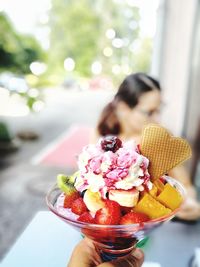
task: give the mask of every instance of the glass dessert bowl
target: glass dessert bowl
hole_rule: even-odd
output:
[[[129,254],[136,245],[143,239],[154,229],[159,226],[163,223],[172,219],[177,213],[180,209],[184,201],[185,197],[185,191],[182,185],[178,182],[172,178],[168,176],[163,176],[164,181],[169,184],[177,190],[182,198],[182,202],[178,207],[168,214],[164,216],[154,219],[152,219],[146,222],[132,224],[118,225],[102,225],[78,221],[74,218],[70,216],[63,215],[57,208],[57,201],[60,196],[62,192],[56,184],[49,192],[46,197],[47,204],[50,210],[61,219],[65,222],[73,227],[80,232],[85,236],[93,240],[94,244],[101,254],[103,260],[106,261],[114,259]]]

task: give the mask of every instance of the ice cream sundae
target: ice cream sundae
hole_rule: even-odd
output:
[[[58,199],[57,204],[57,209],[60,214],[67,216],[81,222],[104,225],[132,224],[141,223],[165,216],[171,213],[180,206],[183,200],[181,194],[177,191],[175,187],[165,180],[164,175],[153,180],[148,170],[150,163],[148,158],[141,153],[140,146],[133,141],[123,142],[118,138],[114,136],[107,136],[99,140],[97,144],[91,144],[83,148],[82,152],[78,157],[78,170],[73,176],[58,175],[57,180],[59,187],[63,192]]]
[[[143,132],[142,140],[140,146],[133,141],[123,142],[118,138],[113,136],[107,136],[102,138],[95,144],[91,144],[83,148],[78,158],[78,170],[74,174],[70,176],[63,174],[57,175],[57,184],[51,189],[47,195],[47,203],[51,211],[64,221],[80,231],[86,236],[94,241],[96,246],[99,250],[103,261],[107,261],[119,257],[126,255],[132,251],[133,247],[151,231],[166,221],[171,219],[175,216],[184,200],[184,189],[177,181],[166,175],[168,171],[182,162],[191,156],[191,150],[189,144],[181,138],[173,137],[163,128],[157,125],[148,125]]]

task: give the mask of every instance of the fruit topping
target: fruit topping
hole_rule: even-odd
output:
[[[153,183],[153,187],[152,188],[149,192],[150,195],[154,197],[156,197],[158,192],[158,189]]]
[[[134,208],[134,211],[139,212],[145,213],[147,215],[152,219],[158,218],[166,215],[170,213],[171,213],[171,209],[167,208],[158,201],[151,196],[150,194],[146,193],[140,200]]]
[[[77,220],[81,222],[92,223],[96,222],[94,220],[94,219],[89,212],[83,212],[85,213],[81,214]]]
[[[157,187],[158,191],[158,193],[161,193],[162,192],[164,188],[164,184],[161,179],[158,179],[154,181],[153,184]]]
[[[88,189],[85,193],[84,196],[83,200],[89,211],[93,212],[94,213],[98,210],[102,208],[102,206],[103,208],[105,204],[104,202],[101,198],[101,197],[100,193],[96,192],[93,192]]]
[[[110,190],[109,193],[109,199],[115,201],[122,206],[127,207],[133,207],[137,204],[139,196],[139,191],[135,189],[131,189],[133,190]]]
[[[57,184],[60,189],[67,195],[69,195],[73,192],[77,192],[76,187],[75,189],[74,185],[70,179],[71,179],[71,176],[67,176],[62,174],[59,174],[57,177]]]
[[[101,142],[101,146],[104,151],[111,151],[115,153],[121,146],[122,148],[122,141],[118,138],[114,136],[106,136]]]
[[[166,185],[165,183],[164,189],[157,198],[162,204],[171,209],[174,210],[179,207],[183,200],[181,196],[177,190],[172,186],[168,183]]]
[[[71,208],[72,212],[78,215],[80,215],[87,211],[87,208],[82,198],[83,197],[80,197],[74,201],[71,206]]]
[[[109,200],[105,200],[105,206],[97,211],[95,215],[95,222],[96,224],[109,225],[115,225],[119,223],[120,217],[121,215],[120,206],[117,202]]]
[[[121,218],[120,223],[121,224],[132,224],[146,222],[150,220],[149,216],[146,215],[146,214],[138,212],[130,212],[128,213]]]
[[[67,194],[67,196],[65,193],[64,204],[64,208],[71,208],[73,202],[80,197],[79,193],[77,191],[73,192],[75,191],[72,192]]]

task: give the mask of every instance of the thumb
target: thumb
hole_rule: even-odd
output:
[[[133,250],[131,254],[125,257],[121,258],[118,259],[110,262],[106,262],[99,265],[97,266],[100,267],[140,267],[144,261],[144,255],[143,251],[137,248]]]

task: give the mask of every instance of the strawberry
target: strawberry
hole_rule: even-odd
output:
[[[71,206],[71,209],[73,213],[80,215],[87,211],[87,208],[83,200],[84,199],[80,197],[74,201]]]
[[[130,212],[128,213],[121,218],[120,223],[121,224],[132,224],[145,222],[151,219],[146,215],[147,214],[136,212]]]
[[[162,177],[160,177],[159,179],[164,185],[166,183],[165,179]]]
[[[121,206],[121,211],[122,215],[124,215],[130,212],[131,212],[132,208],[130,207]]]
[[[120,207],[120,206],[117,202],[110,200],[105,200],[105,206],[97,211],[95,215],[95,221],[97,224],[108,225],[118,224],[119,221],[121,216]]]
[[[83,222],[91,223],[95,223],[94,219],[91,215],[90,212],[83,212],[85,213],[81,214],[77,220]]]
[[[77,191],[73,191],[75,192],[71,192],[70,194],[65,194],[64,205],[63,204],[64,208],[71,208],[72,203],[81,196],[79,194]]]

